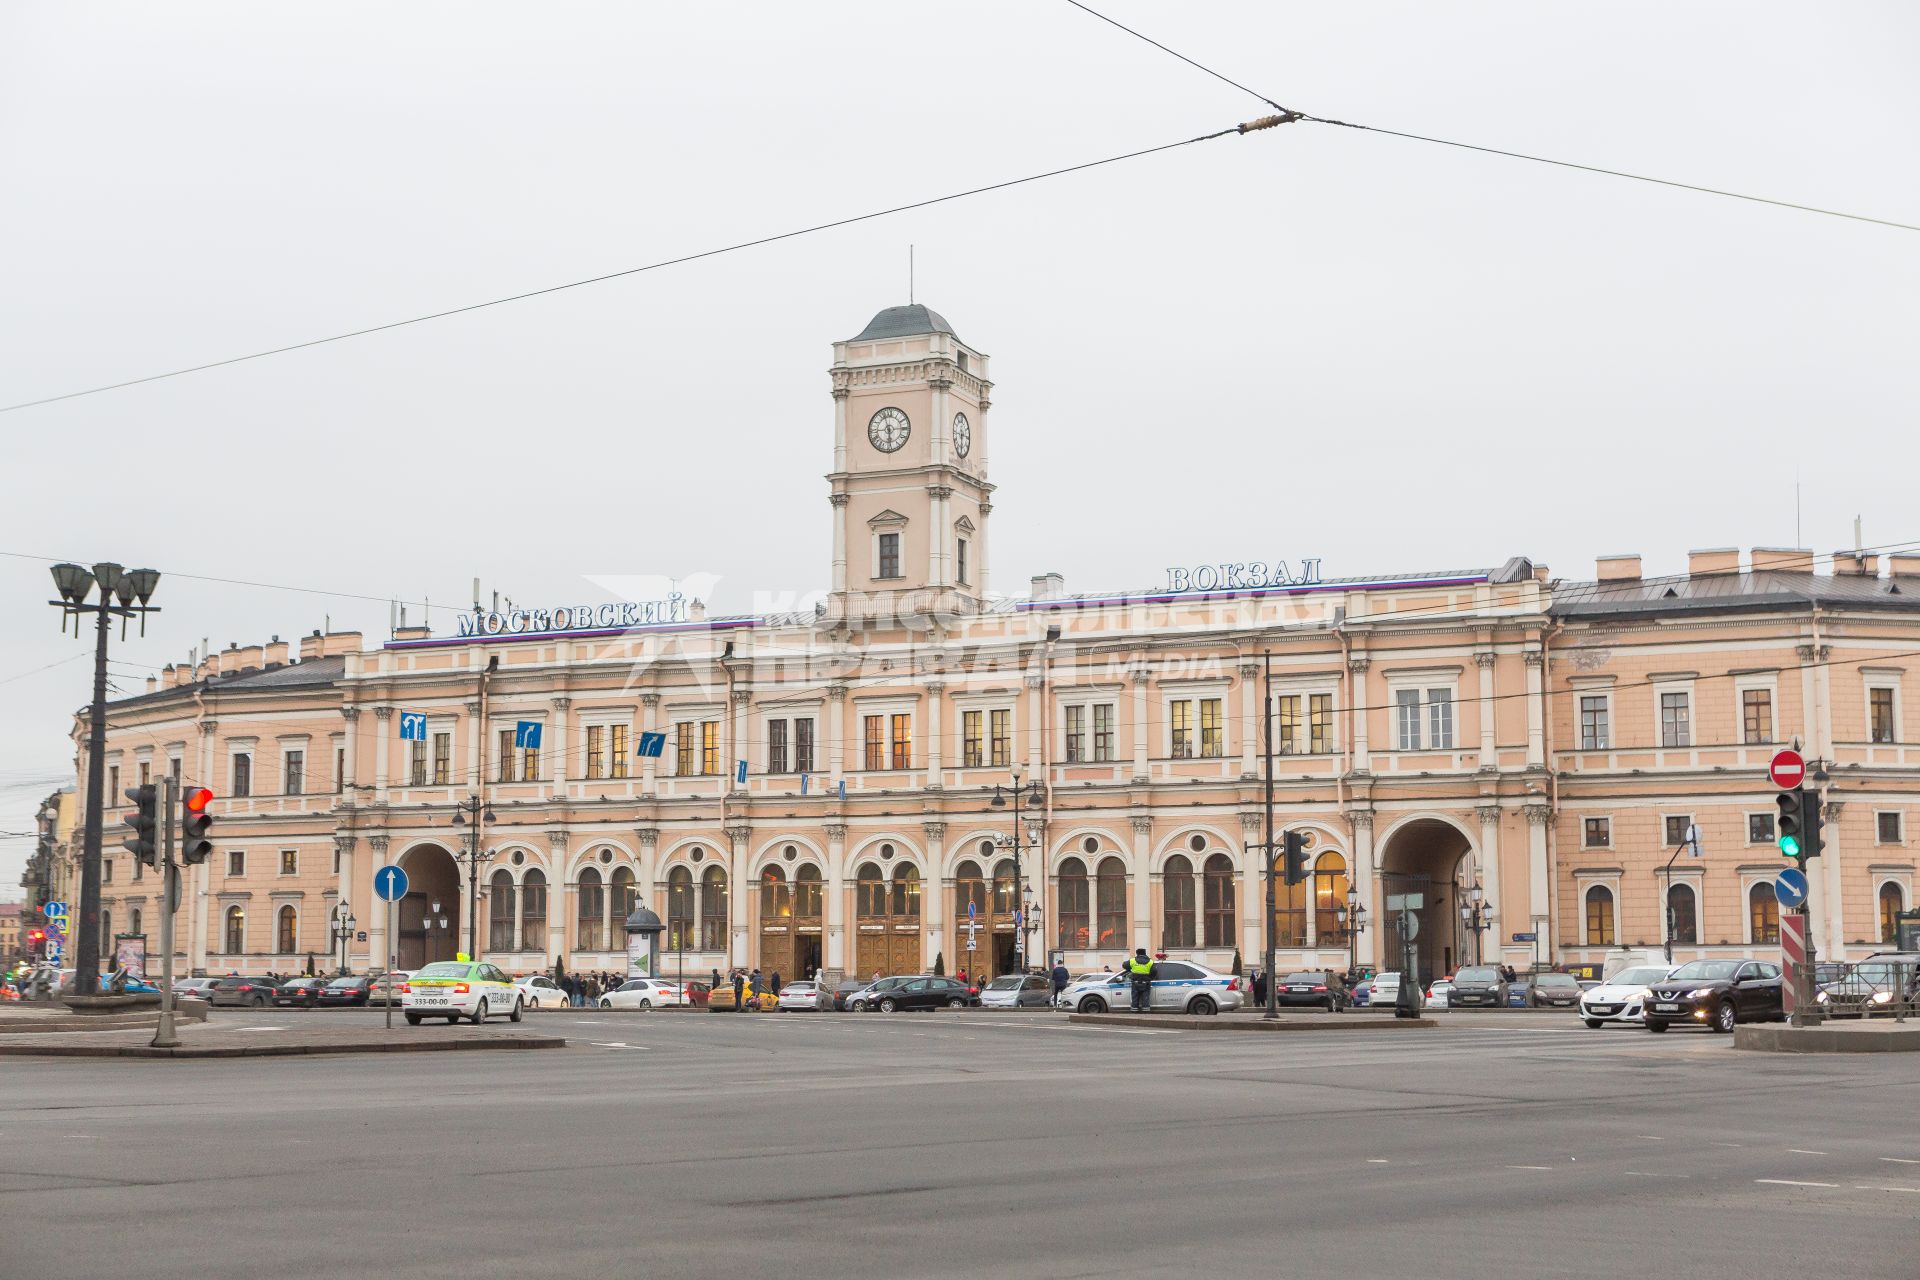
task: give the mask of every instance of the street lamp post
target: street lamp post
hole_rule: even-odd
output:
[[[96,619],[94,679],[89,725],[88,781],[80,873],[79,922],[75,940],[73,994],[87,996],[97,995],[99,948],[99,909],[104,796],[108,627],[112,617],[122,618],[124,639],[126,619],[140,617],[143,636],[145,615],[159,610],[148,604],[161,575],[151,568],[128,571],[113,562],[100,562],[89,569],[73,563],[55,564],[51,571],[61,598],[48,602],[62,610],[63,627],[70,616],[79,635],[79,615],[92,612]],[[86,600],[96,583],[100,589],[97,603]]]
[[[351,912],[349,903],[343,899],[335,909],[332,933],[340,958],[340,972],[343,977],[348,973],[348,943],[356,931],[357,922]]]
[[[1463,926],[1470,930],[1474,937],[1474,963],[1478,965],[1483,963],[1482,935],[1490,925],[1491,913],[1481,884],[1477,880],[1467,892],[1466,900],[1460,903],[1459,910]]]
[[[452,820],[453,825],[466,827],[462,850],[454,856],[465,865],[469,884],[469,911],[466,955],[477,958],[478,953],[475,945],[477,925],[477,888],[479,867],[494,856],[492,851],[482,851],[483,836],[482,823],[497,822],[496,814],[476,794],[458,804]]]
[[[430,909],[422,922],[424,933],[422,954],[423,960],[431,951],[431,938],[435,929],[450,930],[451,924],[447,917],[442,914],[442,904],[436,900],[430,903]]]
[[[1022,808],[1039,808],[1045,801],[1045,787],[1038,781],[1023,784],[1023,770],[1017,767],[1011,769],[1012,783],[1010,789],[995,785],[992,808],[1005,808],[1011,799],[1012,817],[1012,834],[997,841],[1001,848],[1012,848],[1014,863],[1014,884],[1010,907],[1015,912],[1016,949],[1022,974],[1030,967],[1028,945],[1031,912],[1027,908],[1022,859]],[[1039,819],[1029,819],[1027,833],[1029,842],[1038,845],[1041,835]]]
[[[1360,932],[1366,928],[1365,908],[1361,906],[1357,890],[1349,886],[1344,905],[1336,908],[1336,918],[1347,934],[1349,943],[1349,961],[1348,972],[1350,979],[1357,969],[1357,939]]]

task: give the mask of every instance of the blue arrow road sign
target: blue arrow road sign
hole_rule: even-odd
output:
[[[748,762],[743,759],[737,761],[736,776],[737,782],[741,784],[745,784],[747,780],[748,770]]]
[[[387,866],[379,869],[374,878],[375,889],[378,896],[385,901],[395,901],[405,896],[409,886],[407,874],[398,866]]]
[[[642,757],[662,757],[666,736],[663,732],[643,732],[639,735],[636,755]]]
[[[541,746],[542,723],[535,721],[518,721],[516,725],[515,738],[515,749],[525,749],[538,750]]]
[[[44,915],[50,920],[67,916],[69,911],[69,904],[63,901],[58,902],[49,902],[44,905],[43,910]]]
[[[1786,868],[1779,873],[1774,883],[1774,892],[1779,903],[1782,907],[1790,909],[1797,908],[1806,901],[1810,889],[1806,875],[1796,868]]]
[[[427,736],[426,729],[426,717],[424,713],[402,711],[400,715],[400,736],[402,740],[410,740],[425,741]]]

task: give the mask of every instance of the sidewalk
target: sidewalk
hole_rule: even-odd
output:
[[[1920,1052],[1920,1021],[1897,1022],[1881,1019],[1831,1020],[1817,1027],[1794,1027],[1784,1024],[1741,1025],[1734,1028],[1734,1049],[1781,1053],[1830,1053]]]
[[[327,1022],[301,1022],[293,1019],[269,1024],[222,1022],[177,1024],[180,1047],[169,1049],[152,1048],[155,1020],[149,1017],[136,1027],[101,1027],[101,1019],[80,1020],[67,1015],[54,1025],[0,1027],[0,1057],[227,1058],[373,1053],[551,1049],[566,1047],[565,1037],[532,1034],[492,1024],[480,1027],[349,1027]]]

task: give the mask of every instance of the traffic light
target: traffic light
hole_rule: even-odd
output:
[[[1806,854],[1806,839],[1804,815],[1806,793],[1797,788],[1779,792],[1776,796],[1777,813],[1776,822],[1777,847],[1784,857],[1798,859]],[[1817,796],[1814,805],[1817,812]]]
[[[28,934],[28,941],[27,954],[28,958],[36,961],[41,958],[46,937],[45,930],[35,929]]]
[[[127,789],[124,795],[136,805],[134,811],[125,815],[124,823],[133,833],[122,843],[140,862],[150,867],[158,867],[158,853],[155,837],[157,827],[156,818],[157,788],[150,783]]]
[[[1809,790],[1802,793],[1801,817],[1802,825],[1802,841],[1804,856],[1809,859],[1820,857],[1823,844],[1823,824],[1822,803],[1819,791]]]
[[[182,865],[204,864],[210,856],[213,846],[207,834],[213,822],[212,815],[206,810],[214,795],[208,788],[187,788],[182,796]]]
[[[1283,836],[1284,882],[1290,886],[1301,884],[1307,879],[1307,858],[1303,831],[1286,831]]]

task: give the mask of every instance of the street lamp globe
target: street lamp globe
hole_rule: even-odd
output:
[[[108,596],[115,594],[121,582],[124,571],[121,565],[111,562],[101,562],[93,565],[92,574],[101,589],[103,604]]]
[[[52,565],[51,572],[62,599],[71,605],[78,605],[85,600],[93,584],[92,575],[81,565],[70,563]]]

